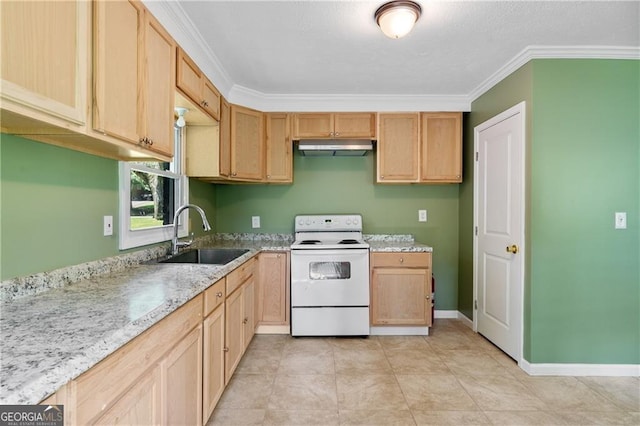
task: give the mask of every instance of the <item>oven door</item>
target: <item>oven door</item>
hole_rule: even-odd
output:
[[[369,306],[369,249],[315,249],[309,250],[291,250],[291,307],[327,307],[350,306]]]

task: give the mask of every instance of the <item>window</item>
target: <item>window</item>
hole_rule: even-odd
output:
[[[119,222],[119,246],[121,250],[170,240],[173,236],[173,219],[176,208],[183,204],[188,203],[188,178],[182,174],[181,148],[184,130],[176,128],[175,133],[174,161],[170,163],[153,161],[135,162],[119,162],[120,195]],[[179,236],[187,236],[187,223],[181,223],[179,227]]]

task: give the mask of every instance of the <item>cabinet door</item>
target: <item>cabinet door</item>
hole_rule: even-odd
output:
[[[255,280],[253,276],[243,287],[242,291],[243,307],[243,353],[250,343],[254,335],[255,329],[255,300],[254,296],[255,290]]]
[[[224,305],[221,305],[210,315],[203,322],[204,331],[203,370],[203,406],[202,423],[206,424],[223,392],[225,384],[224,363],[225,325],[225,314]]]
[[[202,107],[202,92],[203,76],[201,71],[193,61],[186,54],[182,49],[178,49],[177,58],[177,63],[176,86],[179,89],[190,98],[198,105]]]
[[[371,305],[372,325],[431,325],[431,287],[430,283],[431,275],[429,269],[394,268],[374,268],[372,275],[372,296]]]
[[[158,368],[154,368],[148,374],[136,382],[132,388],[94,423],[98,425],[153,425],[160,424],[161,413],[160,394],[160,376]]]
[[[92,3],[95,11],[94,34],[94,80],[95,86],[93,116],[93,126],[95,130],[134,143],[139,143],[142,127],[140,122],[142,112],[138,98],[143,78],[141,70],[144,55],[140,54],[141,45],[139,29],[143,27],[144,10],[140,3],[128,1],[101,1]]]
[[[271,113],[265,115],[266,153],[266,182],[275,182],[292,183],[292,141],[290,135],[290,118],[289,114],[283,113]]]
[[[243,306],[242,289],[238,289],[226,298],[225,307],[225,386],[229,383],[233,373],[240,361],[244,349],[243,340]]]
[[[202,325],[200,324],[178,343],[167,355],[160,365],[162,378],[162,398],[163,424],[176,425],[202,425],[202,356],[203,352],[202,337]]]
[[[422,113],[421,120],[421,181],[430,182],[462,182],[462,113],[458,112],[450,113]]]
[[[146,64],[145,71],[145,102],[144,107],[145,117],[143,134],[151,140],[149,148],[168,156],[173,156],[174,138],[173,124],[174,118],[175,80],[175,55],[176,49],[175,42],[156,20],[148,12],[146,16],[145,37]]]
[[[221,98],[219,132],[219,174],[225,177],[229,177],[231,172],[231,115],[230,106],[226,99]]]
[[[375,113],[338,113],[334,115],[334,136],[337,138],[360,138],[375,139]]]
[[[3,102],[2,108],[8,108],[23,113],[36,113],[43,112],[48,116],[60,118],[67,122],[82,125],[86,120],[88,68],[89,16],[89,3],[82,0],[76,1],[42,1],[38,2],[26,1],[0,1],[0,36],[1,50],[0,70],[1,80],[0,89]],[[8,123],[3,122],[4,129]]]
[[[212,117],[216,120],[219,120],[220,116],[220,94],[213,84],[207,79],[203,76],[204,81],[203,82],[202,94],[203,102],[203,109]]]
[[[409,113],[407,114],[379,114],[379,129],[377,153],[377,183],[417,182],[419,171],[418,163],[419,157],[419,113]]]
[[[295,135],[296,139],[307,138],[329,138],[333,136],[334,129],[333,116],[331,113],[301,113],[295,115]]]
[[[259,181],[263,179],[264,173],[263,113],[236,105],[231,105],[231,175],[233,179]]]
[[[258,321],[260,324],[279,325],[286,325],[289,323],[288,312],[289,296],[287,255],[284,253],[261,253],[259,259],[259,278]]]

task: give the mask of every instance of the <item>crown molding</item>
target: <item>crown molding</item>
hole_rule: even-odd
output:
[[[377,111],[381,112],[424,111],[470,111],[471,103],[466,95],[398,95],[360,94],[268,94],[238,85],[234,85],[229,93],[229,102],[247,106],[264,112],[275,111],[297,111],[301,112],[322,111]]]
[[[528,46],[474,89],[468,96],[471,103],[501,81],[525,64],[534,59],[619,59],[640,60],[640,47],[616,46]]]

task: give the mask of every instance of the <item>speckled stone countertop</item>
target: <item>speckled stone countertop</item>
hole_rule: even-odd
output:
[[[246,248],[250,251],[227,265],[163,264],[154,261],[167,255],[168,245],[162,246],[49,272],[3,281],[0,285],[0,335],[1,339],[0,392],[0,404],[35,404],[87,370],[184,304],[260,251],[288,251],[293,238],[287,234],[217,234],[213,236],[198,239],[192,247]],[[414,242],[410,236],[371,236],[365,236],[371,247],[371,251],[432,251],[431,247]]]
[[[415,242],[413,237],[410,235],[364,235],[364,239],[370,246],[370,252],[432,252],[433,248],[430,246]]]

